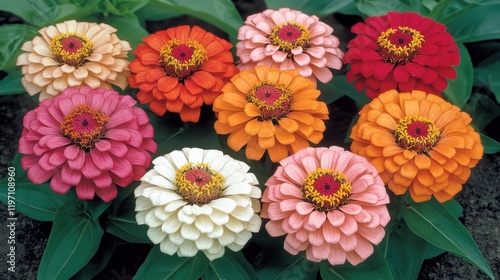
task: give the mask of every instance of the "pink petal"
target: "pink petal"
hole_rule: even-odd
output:
[[[106,125],[107,128],[113,128],[119,125],[129,121],[133,119],[135,115],[129,110],[120,110],[111,115],[107,124]]]
[[[116,157],[120,158],[124,156],[128,151],[128,150],[127,146],[123,143],[116,141],[109,141],[110,145],[111,143],[110,153],[114,154]]]
[[[330,246],[326,246],[322,245],[324,246],[313,246],[311,252],[312,250],[312,255],[313,255],[315,259],[322,260],[328,259],[328,257],[330,253]]]
[[[339,243],[343,249],[347,252],[351,251],[355,249],[357,245],[357,239],[356,235],[352,235],[348,236],[341,234],[339,241]]]
[[[68,163],[69,167],[74,170],[81,170],[85,161],[85,151],[81,149],[78,149],[78,153],[76,157],[72,160],[69,160]]]
[[[300,159],[302,164],[304,168],[307,173],[311,173],[318,168],[317,162],[315,157],[311,156],[307,156]]]
[[[326,242],[330,244],[335,244],[339,242],[340,236],[340,230],[337,228],[328,223],[324,223],[322,228],[323,236]]]
[[[270,235],[274,237],[284,235],[288,232],[285,232],[281,226],[281,222],[273,221],[269,221],[265,226],[266,229]]]
[[[345,263],[346,259],[346,252],[338,245],[331,245],[330,248],[330,254],[328,260],[330,264],[335,265],[341,265]]]
[[[354,204],[350,203],[352,204],[346,204],[339,207],[340,210],[345,213],[353,216],[356,215],[357,215],[362,212],[362,208],[360,205]]]
[[[358,229],[358,234],[365,238],[370,242],[376,245],[380,243],[381,242],[385,235],[385,229],[381,226],[380,226],[373,228],[367,228],[361,225]]]
[[[304,223],[304,221],[306,217],[304,216],[302,216],[297,213],[293,213],[289,218],[288,223],[293,229],[298,229],[302,227]]]
[[[93,185],[90,180],[83,179],[76,187],[76,190],[78,198],[82,200],[92,200],[95,194],[95,189]]]
[[[127,160],[133,165],[137,165],[141,166],[148,165],[150,164],[147,164],[147,156],[148,154],[144,151],[136,149],[132,147],[132,149],[131,147],[126,155],[125,160]]]
[[[131,139],[131,135],[129,130],[123,129],[111,129],[105,133],[105,138],[113,139],[114,140],[124,142],[124,141],[128,141]]]
[[[94,178],[100,175],[101,173],[100,169],[96,166],[92,160],[91,155],[88,153],[86,153],[85,158],[85,162],[83,165],[81,170],[83,175],[88,179]]]
[[[306,215],[310,213],[314,210],[314,206],[311,203],[302,201],[296,204],[296,211],[301,215]]]
[[[74,186],[78,185],[80,181],[81,177],[81,171],[77,170],[72,170],[68,165],[64,165],[61,172],[62,181],[67,184]]]
[[[92,159],[92,160],[98,168],[102,171],[110,170],[113,166],[113,160],[110,155],[106,152],[102,152],[96,149],[90,149],[90,155]]]
[[[285,212],[281,211],[280,207],[280,203],[270,203],[268,207],[269,214],[269,218],[272,220],[281,220],[289,216],[289,214]]]
[[[64,150],[64,157],[65,157],[69,160],[74,160],[77,156],[79,154],[80,148],[76,145],[68,145]]]
[[[284,173],[289,176],[286,176],[299,186],[303,184],[303,180],[307,177],[307,174],[300,168],[296,165],[290,164],[284,169]]]
[[[302,201],[298,199],[285,199],[279,203],[279,209],[284,212],[291,211],[295,209],[297,203]]]
[[[354,251],[351,251],[346,253],[346,258],[351,264],[355,266],[356,265],[364,261],[364,259],[363,258],[359,256],[359,254]]]
[[[322,246],[324,242],[324,237],[323,239],[322,231],[318,230],[316,230],[309,233],[309,237],[308,239],[310,243],[311,244],[315,246]]]
[[[127,161],[115,161],[112,169],[111,170],[112,174],[113,173],[119,177],[127,177],[131,175],[132,173],[132,168],[131,164]]]
[[[95,148],[100,151],[103,152],[109,151],[111,148],[111,143],[109,141],[102,139],[95,143]]]
[[[327,213],[327,217],[330,222],[332,226],[337,227],[343,224],[345,219],[345,215],[340,211],[336,210],[334,210]]]
[[[112,185],[106,188],[96,188],[95,191],[97,195],[98,196],[105,202],[109,202],[117,196],[117,189],[115,185]]]
[[[279,188],[278,188],[281,194],[285,195],[284,196],[297,198],[301,199],[303,198],[303,194],[301,190],[296,186],[291,184],[286,183],[282,183],[284,184],[281,184]]]
[[[62,179],[62,175],[59,173],[55,173],[51,180],[50,184],[50,188],[55,192],[60,194],[64,194],[70,189],[71,185],[64,183]]]
[[[112,181],[111,175],[107,172],[102,172],[100,175],[92,179],[97,188],[106,188],[112,185],[114,185]]]
[[[28,170],[27,175],[30,180],[31,181],[36,184],[41,184],[46,182],[53,176],[54,172],[55,171],[48,171],[44,170],[37,164],[35,164]]]
[[[344,223],[340,226],[339,225],[339,229],[346,235],[349,236],[354,234],[358,229],[358,225],[356,221],[352,216],[346,214]]]
[[[49,158],[49,163],[54,166],[58,166],[65,162],[67,160],[65,156],[64,155],[64,150],[66,149],[61,148],[57,149],[54,149]]]
[[[308,224],[317,229],[321,228],[326,219],[326,213],[321,211],[313,211],[309,216],[308,220]]]

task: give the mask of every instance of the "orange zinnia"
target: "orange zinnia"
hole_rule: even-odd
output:
[[[133,53],[137,56],[129,65],[132,73],[129,77],[130,87],[139,89],[137,97],[142,104],[149,103],[150,110],[161,116],[167,111],[178,113],[184,122],[198,122],[200,114],[200,107],[204,104],[212,104],[223,86],[238,70],[233,64],[233,57],[229,50],[232,48],[232,44],[196,26],[181,26],[160,31],[143,38],[144,44],[140,44]]]
[[[358,122],[353,128],[350,137],[354,140],[351,146],[351,151],[365,157],[375,166],[380,173],[381,178],[396,195],[402,195],[409,189],[412,199],[417,202],[428,201],[433,195],[439,202],[444,202],[450,199],[462,189],[462,185],[469,177],[472,169],[483,156],[483,149],[479,135],[470,124],[471,118],[466,112],[460,112],[459,108],[447,102],[438,96],[415,90],[410,93],[398,93],[395,89],[381,94],[362,108]]]
[[[259,160],[267,150],[272,161],[277,162],[286,157],[309,145],[309,141],[316,144],[322,140],[325,127],[323,120],[328,119],[328,109],[326,103],[316,100],[321,92],[315,88],[315,83],[308,79],[301,76],[298,71],[294,69],[284,71],[266,66],[258,66],[253,70],[246,70],[234,76],[222,89],[222,93],[214,102],[213,109],[217,115],[218,119],[215,123],[215,129],[218,134],[230,134],[227,141],[229,147],[235,151],[239,151],[246,144],[246,155],[248,159]]]

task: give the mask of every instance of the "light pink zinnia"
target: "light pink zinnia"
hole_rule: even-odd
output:
[[[93,199],[95,194],[107,203],[118,195],[116,185],[125,187],[135,180],[140,180],[153,160],[148,152],[155,153],[157,146],[152,138],[154,131],[144,110],[135,106],[136,102],[129,96],[121,96],[115,91],[99,88],[94,90],[87,86],[78,88],[68,88],[55,98],[43,100],[38,107],[26,114],[23,121],[24,128],[19,143],[19,152],[25,155],[21,159],[22,168],[27,170],[27,176],[34,184],[41,184],[51,179],[50,186],[53,191],[62,194],[66,193],[71,187],[75,185],[78,198],[84,200]]]
[[[386,204],[390,202],[384,184],[375,168],[364,158],[338,147],[333,146],[329,148],[305,148],[281,161],[275,173],[266,183],[267,188],[262,196],[263,206],[261,217],[271,219],[265,226],[271,236],[286,235],[284,246],[285,250],[294,255],[305,250],[307,259],[317,262],[327,260],[333,265],[344,264],[347,259],[353,266],[358,264],[374,253],[373,244],[379,244],[385,235],[384,228],[390,219]]]
[[[332,35],[333,28],[322,22],[315,16],[310,16],[298,11],[287,8],[282,8],[276,11],[268,9],[261,13],[250,15],[238,32],[237,55],[240,59],[237,67],[241,70],[253,69],[258,65],[266,65],[272,68],[278,68],[282,70],[297,69],[302,76],[325,83],[329,82],[333,77],[332,73],[328,68],[338,69],[342,68],[342,59],[344,54],[339,47],[339,39]]]

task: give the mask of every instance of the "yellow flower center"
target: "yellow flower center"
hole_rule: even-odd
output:
[[[247,95],[247,101],[255,104],[261,112],[262,115],[259,118],[260,121],[268,120],[272,120],[274,124],[277,124],[277,120],[283,117],[285,117],[290,110],[293,99],[293,95],[291,91],[282,85],[278,85],[267,81],[261,81],[251,89],[251,90]]]
[[[178,78],[180,82],[190,77],[195,72],[198,70],[202,63],[208,59],[207,53],[201,44],[193,40],[188,40],[186,44],[181,44],[176,38],[170,40],[167,45],[163,46],[160,52],[160,65],[165,69],[166,75]]]
[[[60,130],[61,134],[68,138],[71,142],[85,149],[93,148],[96,142],[100,140],[104,136],[105,130],[104,126],[109,121],[109,117],[99,110],[95,110],[88,105],[84,104],[76,107],[66,115],[63,121],[60,125]]]
[[[397,144],[401,147],[408,150],[412,150],[420,154],[428,152],[438,141],[440,136],[440,132],[434,124],[432,120],[419,116],[407,116],[399,121],[394,132]]]
[[[190,162],[180,168],[176,172],[176,185],[178,189],[178,192],[181,196],[192,204],[201,205],[208,203],[211,201],[220,197],[225,179],[220,173],[211,169],[207,163],[199,163],[195,164]]]
[[[422,44],[425,40],[423,35],[418,31],[412,28],[406,27],[397,27],[399,29],[389,28],[378,37],[377,42],[380,48],[379,51],[383,58],[388,62],[395,64],[404,64],[414,58],[422,48]]]
[[[351,184],[342,172],[336,171],[329,169],[318,168],[310,173],[305,180],[302,190],[304,199],[313,204],[316,210],[328,212],[348,203],[352,190]]]
[[[310,32],[304,25],[297,23],[293,22],[289,22],[281,25],[278,25],[273,28],[269,38],[272,44],[278,46],[281,51],[287,53],[291,58],[291,50],[299,46],[306,48],[308,45],[311,37]]]
[[[72,32],[70,33],[63,33],[55,36],[52,40],[50,46],[52,54],[57,61],[61,64],[67,64],[76,67],[83,65],[85,63],[85,59],[92,53],[93,43],[86,37],[77,33]]]

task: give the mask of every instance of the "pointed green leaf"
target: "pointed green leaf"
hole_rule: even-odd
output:
[[[304,254],[300,254],[299,256],[293,256],[282,249],[273,254],[264,262],[265,266],[261,267],[257,272],[260,279],[273,279],[273,280],[294,278],[299,279],[316,279],[318,268],[318,264],[307,260]]]
[[[117,211],[113,215],[108,216],[106,231],[120,238],[129,242],[136,243],[151,243],[151,242],[147,235],[148,226],[144,225],[138,225],[135,216],[136,215],[135,208],[135,198],[133,194],[131,194],[121,203]]]
[[[26,173],[22,168],[20,164],[21,155],[18,152],[11,166],[16,170],[11,174],[15,176],[6,176],[0,180],[0,201],[7,204],[9,200],[15,202],[15,210],[33,219],[43,221],[54,221],[57,213],[62,206],[68,199],[69,195],[63,195],[53,192],[50,188],[49,183],[39,184],[41,185],[34,184],[28,179]],[[13,189],[8,190],[9,184],[14,186],[15,190],[12,192]],[[9,177],[13,178],[10,182]]]
[[[241,252],[233,252],[226,249],[223,257],[211,261],[206,272],[201,279],[212,280],[236,279],[247,280],[258,280],[259,278],[256,273],[252,266],[250,265]]]
[[[500,103],[500,80],[498,74],[500,71],[500,53],[497,52],[492,55],[484,59],[478,66],[474,68],[474,76],[475,84],[485,87],[490,89],[493,93],[495,97],[496,101]]]
[[[442,205],[436,199],[432,199],[423,203],[411,203],[403,212],[403,218],[412,232],[436,246],[464,259],[475,265],[484,272],[491,278],[494,279],[493,272],[485,260],[467,229]]]
[[[21,80],[23,76],[21,69],[16,70],[10,73],[0,81],[0,95],[16,94],[23,93],[26,91],[23,85],[22,84]]]
[[[500,152],[500,143],[497,141],[481,133],[479,133],[481,138],[481,142],[484,148],[484,153],[487,154],[492,154]]]
[[[109,262],[116,247],[118,242],[116,237],[112,235],[108,234],[104,234],[102,240],[98,249],[94,256],[91,259],[72,279],[77,280],[81,280],[92,279],[102,271],[106,266]]]
[[[381,16],[386,14],[391,11],[409,11],[410,9],[406,4],[401,1],[397,0],[356,0],[356,8],[364,14],[368,16]]]
[[[0,32],[2,35],[0,38],[0,70],[2,70],[11,73],[11,72],[16,73],[12,70],[17,70],[18,67],[16,66],[17,58],[22,52],[21,48],[24,43],[33,39],[37,34],[38,28],[33,27],[25,24],[8,24],[0,26]],[[2,87],[0,87],[1,92],[8,92],[9,88],[2,88],[7,85],[2,83]],[[11,91],[10,93],[17,93],[24,92],[24,89],[21,84],[22,91]],[[16,88],[11,88],[13,90]],[[19,82],[20,84],[20,77]]]
[[[67,279],[76,274],[80,269],[86,265],[98,249],[104,231],[100,226],[98,221],[94,220],[89,216],[82,212],[83,208],[82,205],[73,201],[68,201],[60,210],[56,216],[48,241],[47,246],[42,257],[38,274],[38,279]]]
[[[463,108],[471,96],[474,77],[473,68],[469,53],[466,47],[462,44],[458,44],[460,51],[460,65],[456,69],[457,73],[457,77],[453,80],[448,80],[448,84],[447,88],[443,92],[443,96],[451,103],[459,107],[459,108]]]
[[[341,266],[332,266],[325,262],[320,263],[320,272],[323,279],[371,279],[382,279],[391,280],[393,277],[387,260],[382,252],[376,247],[374,247],[374,253],[369,257],[358,265],[354,266],[348,263]]]
[[[205,253],[199,252],[193,257],[179,257],[176,255],[170,256],[161,252],[158,246],[154,246],[151,250],[146,259],[137,272],[134,279],[150,279],[154,280],[158,279],[169,280],[196,280],[204,274],[209,264],[209,261],[204,254]]]
[[[500,39],[500,30],[498,27],[498,22],[497,15],[500,14],[500,4],[493,4],[491,5],[484,5],[476,6],[452,21],[446,24],[449,32],[457,42],[474,42],[495,39]]]
[[[207,1],[201,2],[194,0],[153,0],[148,4],[152,7],[156,7],[158,8],[181,12],[201,19],[225,31],[230,36],[230,40],[234,45],[237,41],[237,37],[238,29],[242,26],[244,22],[240,14],[234,5],[232,1],[227,0]]]

